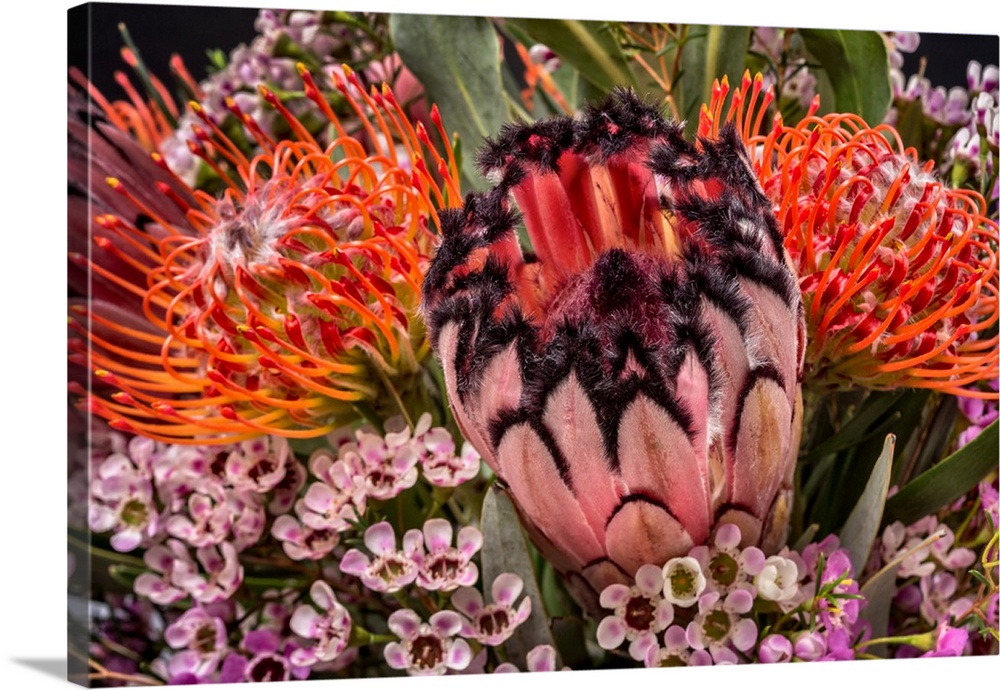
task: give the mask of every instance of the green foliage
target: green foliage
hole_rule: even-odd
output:
[[[423,85],[429,101],[438,105],[447,130],[457,133],[466,152],[475,152],[487,137],[495,135],[509,118],[501,81],[499,41],[492,24],[488,19],[477,17],[393,14],[390,19],[390,30],[394,45],[402,60]],[[467,155],[462,163],[463,189],[467,191],[484,188],[485,182],[475,170],[474,155]]]
[[[834,93],[834,103],[821,102],[822,112],[846,112],[858,114],[873,126],[883,120],[891,101],[888,56],[884,40],[877,32],[830,29],[799,29],[799,33],[803,39],[806,49],[826,74]]]
[[[559,56],[560,60],[578,70],[581,77],[604,93],[609,93],[615,86],[637,86],[627,58],[605,22],[549,19],[509,19],[505,21],[520,29],[536,41],[545,44]]]
[[[859,500],[852,510],[839,534],[842,546],[848,550],[855,573],[863,571],[880,528],[886,497],[890,486],[889,482],[896,438],[891,434],[886,437],[883,447]]]

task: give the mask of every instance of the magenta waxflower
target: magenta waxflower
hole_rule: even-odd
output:
[[[969,632],[962,628],[953,627],[946,622],[942,622],[935,632],[935,645],[933,649],[921,655],[923,657],[953,657],[962,656],[969,639]]]
[[[821,632],[813,630],[808,630],[797,634],[794,638],[794,654],[796,658],[805,661],[814,661],[824,656],[827,652],[826,637]]]
[[[234,488],[261,493],[266,493],[276,488],[284,479],[291,454],[287,441],[283,438],[276,436],[263,436],[236,444],[235,448],[230,452],[225,462],[225,471],[227,480]]]
[[[388,628],[400,638],[400,642],[390,642],[384,649],[385,658],[390,667],[399,670],[406,670],[409,675],[442,675],[450,670],[464,670],[472,661],[472,651],[465,639],[455,638],[462,627],[462,618],[454,611],[440,611],[430,616],[429,622],[423,622],[415,612],[409,609],[394,611],[388,618]]]
[[[691,650],[687,640],[685,628],[679,625],[671,625],[664,633],[662,647],[655,645],[649,647],[646,652],[644,663],[646,667],[664,667],[687,666],[691,658]]]
[[[467,526],[462,528],[457,535],[456,546],[452,546],[453,528],[450,522],[444,519],[437,518],[426,521],[422,530],[409,530],[404,537],[404,549],[407,555],[419,568],[416,580],[419,586],[428,590],[450,591],[460,587],[469,587],[478,580],[478,568],[471,560],[483,545],[483,536],[475,527]]]
[[[781,663],[790,662],[794,655],[794,650],[792,642],[785,636],[777,634],[772,634],[764,638],[760,643],[758,651],[758,658],[763,663]]]
[[[165,605],[178,602],[190,595],[197,603],[210,604],[228,599],[243,582],[243,567],[239,562],[235,547],[229,542],[198,549],[195,553],[197,561],[191,558],[186,545],[175,539],[168,539],[165,544],[152,547],[143,557],[150,570],[139,575],[133,584],[135,592],[158,604]]]
[[[497,647],[509,638],[517,626],[524,622],[531,613],[531,600],[526,596],[515,610],[514,605],[523,588],[522,578],[510,573],[503,573],[494,580],[491,589],[493,603],[486,605],[480,592],[476,588],[466,587],[458,589],[452,596],[451,602],[454,608],[466,616],[468,620],[463,625],[461,633],[463,637],[475,640],[484,645]]]
[[[303,510],[299,514],[300,520],[288,515],[279,515],[272,525],[271,534],[282,543],[282,548],[287,555],[294,560],[317,560],[329,554],[339,543],[340,537],[337,531],[326,528],[313,528],[301,521],[302,514],[306,509],[302,501],[297,503],[297,510],[301,505]]]
[[[656,645],[656,634],[663,630],[673,621],[674,611],[670,602],[663,597],[664,583],[663,569],[647,563],[638,569],[634,585],[630,587],[622,584],[613,584],[604,589],[600,596],[600,605],[606,609],[612,609],[614,614],[604,617],[597,629],[597,641],[602,648],[610,650],[616,649],[626,640],[630,642],[629,652],[633,659],[640,660],[644,659],[649,648]]]
[[[131,551],[153,540],[158,533],[160,521],[154,494],[148,457],[153,441],[136,437],[128,445],[128,453],[113,453],[102,461],[90,483],[90,495],[88,521],[90,528],[96,532],[113,532],[110,541],[112,548],[121,552]]]
[[[757,627],[753,620],[740,618],[741,614],[749,613],[753,605],[753,595],[745,589],[736,589],[724,596],[718,592],[707,592],[699,599],[698,613],[687,628],[687,641],[695,651],[707,651],[715,663],[738,663],[738,658],[733,649],[746,653],[756,644]]]
[[[593,612],[597,596],[608,584],[629,582],[644,563],[662,563],[710,539],[716,524],[739,524],[743,546],[757,545],[774,552],[784,543],[791,504],[791,479],[801,428],[800,376],[805,342],[801,294],[786,259],[779,227],[748,163],[744,146],[732,128],[695,146],[684,140],[681,125],[665,122],[657,108],[620,89],[601,106],[588,108],[578,116],[507,127],[480,152],[479,163],[496,188],[467,197],[463,208],[442,213],[442,241],[425,279],[423,308],[444,373],[451,405],[462,432],[507,488],[534,542]],[[522,219],[531,244],[530,255],[521,249],[515,229]]]
[[[302,637],[317,641],[312,647],[298,649],[291,654],[290,660],[298,666],[311,666],[316,663],[332,661],[343,653],[349,642],[352,624],[351,617],[347,611],[337,600],[331,587],[324,581],[318,580],[310,587],[310,597],[319,609],[319,614],[313,606],[305,605],[299,606],[292,615],[289,624],[292,631]]]
[[[202,678],[214,673],[227,650],[227,632],[225,622],[216,616],[211,615],[200,605],[188,610],[176,621],[165,629],[164,638],[171,647],[179,651],[170,656],[168,667],[171,678],[186,673]]]
[[[340,570],[345,573],[359,577],[366,587],[376,592],[394,592],[413,582],[418,577],[418,563],[411,557],[409,540],[404,539],[404,551],[397,550],[395,531],[389,522],[381,522],[371,526],[364,533],[364,544],[372,556],[368,556],[356,549],[350,549],[340,561]],[[409,531],[406,536],[411,539]]]

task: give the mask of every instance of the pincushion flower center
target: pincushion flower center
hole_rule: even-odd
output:
[[[655,621],[655,608],[648,597],[640,595],[636,595],[631,597],[625,606],[625,612],[623,617],[627,625],[632,629],[641,631],[650,629]]]

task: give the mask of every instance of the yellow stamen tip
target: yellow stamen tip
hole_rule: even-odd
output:
[[[106,182],[112,189],[117,189],[122,186],[120,180],[114,177],[107,177]]]
[[[188,104],[193,111],[200,114],[203,110],[201,104],[196,101],[192,100]]]
[[[98,369],[94,371],[94,375],[99,378],[105,378],[111,375],[110,371],[103,369]]]
[[[296,69],[299,75],[303,77],[310,72],[303,62],[300,61],[296,63]]]
[[[341,66],[345,76],[349,78],[354,74],[353,68],[346,64],[341,65]]]
[[[721,82],[722,86],[724,87],[728,87],[729,85],[728,75],[723,75]]]

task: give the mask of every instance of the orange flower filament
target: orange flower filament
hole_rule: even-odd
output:
[[[736,121],[765,194],[772,200],[790,257],[797,267],[808,322],[807,379],[840,387],[859,385],[875,389],[901,387],[931,388],[952,394],[995,398],[996,392],[965,388],[973,383],[995,377],[1000,357],[995,326],[998,319],[997,223],[986,216],[986,203],[977,192],[949,188],[934,175],[932,163],[920,164],[913,149],[904,147],[898,133],[888,124],[871,127],[855,114],[815,115],[819,101],[815,100],[807,116],[794,127],[784,127],[779,114],[765,133],[761,133],[765,110],[774,97],[770,89],[762,93],[760,74],[752,82],[747,72],[724,119],[721,112],[729,88],[727,79],[714,83],[712,104],[702,108],[699,135],[713,135],[724,121]]]
[[[304,67],[299,66],[306,93],[330,120],[332,143],[324,149],[270,91],[261,88],[262,96],[286,119],[295,137],[275,143],[230,100],[227,105],[257,142],[261,154],[249,160],[194,102],[190,107],[203,120],[190,149],[215,171],[226,187],[220,196],[190,190],[190,202],[163,182],[151,189],[134,189],[115,177],[108,180],[131,213],[102,215],[96,222],[115,239],[97,237],[93,258],[71,257],[90,266],[94,281],[109,282],[135,298],[131,307],[147,321],[140,328],[114,319],[99,304],[75,310],[82,316],[73,327],[87,338],[74,344],[80,362],[88,345],[93,375],[116,392],[89,398],[90,408],[116,428],[175,443],[231,442],[265,433],[293,437],[320,436],[357,414],[358,404],[402,404],[398,398],[420,373],[429,350],[417,312],[422,277],[432,245],[437,210],[460,202],[455,161],[436,110],[432,115],[448,150],[438,154],[421,124],[411,124],[388,88],[367,95],[356,76],[345,67],[346,81],[334,75],[335,85],[365,124],[362,135],[349,135]],[[144,200],[151,192],[164,195],[184,211],[188,225],[171,224]],[[104,256],[125,262],[145,277],[145,284],[131,284],[101,264]]]

